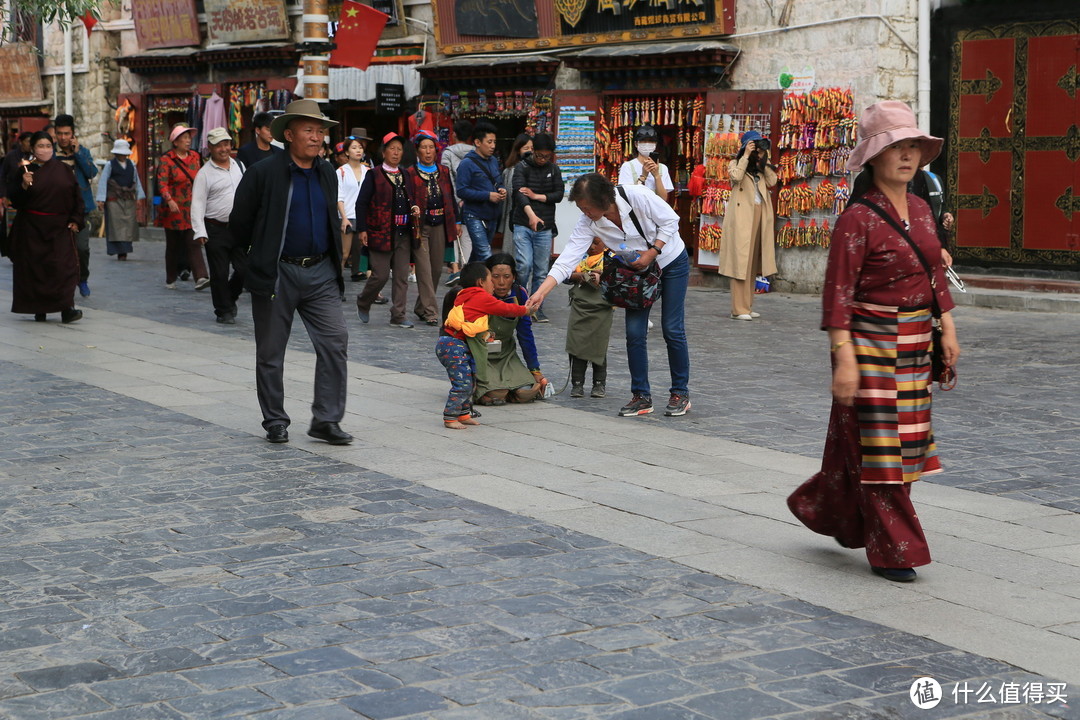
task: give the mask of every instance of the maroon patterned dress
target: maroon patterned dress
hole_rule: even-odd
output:
[[[943,313],[954,307],[940,261],[940,245],[931,211],[925,202],[909,193],[910,235],[937,274],[934,287],[911,245],[869,208],[854,203],[838,220],[833,232],[824,291],[822,328],[850,329],[860,372],[860,385],[853,408],[833,403],[821,471],[788,497],[789,508],[810,530],[835,537],[846,548],[864,548],[872,567],[907,568],[928,564],[931,558],[919,519],[910,500],[910,483],[941,470],[931,427],[930,352],[933,292]],[[863,199],[879,205],[900,224],[900,216],[884,194],[874,187]]]

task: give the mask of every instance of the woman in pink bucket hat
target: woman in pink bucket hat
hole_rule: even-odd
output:
[[[915,568],[931,562],[927,542],[910,498],[911,482],[941,470],[931,426],[931,341],[934,318],[940,316],[945,364],[953,367],[960,352],[951,311],[954,306],[944,273],[934,218],[927,203],[906,191],[913,174],[939,154],[943,141],[919,131],[913,111],[903,102],[886,101],[867,107],[859,123],[860,139],[849,160],[848,170],[870,172],[871,186],[862,197],[854,199],[833,230],[825,281],[822,328],[828,331],[831,345],[833,404],[821,471],[788,497],[789,508],[810,530],[833,537],[845,548],[864,548],[873,572],[897,583],[915,580]]]

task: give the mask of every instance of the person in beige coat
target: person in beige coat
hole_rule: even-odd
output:
[[[749,131],[741,135],[742,146],[735,160],[731,161],[728,167],[732,190],[725,212],[720,253],[719,273],[730,278],[731,318],[748,321],[760,316],[752,309],[755,281],[758,275],[770,276],[777,272],[775,258],[774,213],[771,196],[768,189],[776,185],[777,179],[775,168],[768,162],[769,156],[768,141],[755,131]]]

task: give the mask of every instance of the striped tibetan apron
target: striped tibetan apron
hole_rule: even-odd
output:
[[[862,461],[861,482],[865,484],[897,484],[915,482],[923,475],[941,472],[931,425],[931,406],[930,353],[932,318],[930,308],[911,308],[855,303],[851,324],[851,335],[860,371],[860,386],[856,398]]]

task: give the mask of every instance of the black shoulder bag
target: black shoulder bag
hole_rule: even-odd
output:
[[[639,272],[610,253],[605,253],[603,268],[600,279],[599,288],[605,299],[613,305],[627,309],[647,309],[655,302],[661,291],[661,270],[656,259],[645,269]],[[631,205],[629,216],[635,227],[650,249],[654,249],[646,235]],[[618,186],[617,191],[629,205],[629,200],[624,189]]]
[[[883,219],[887,223],[907,242],[914,252],[928,276],[932,291],[932,301],[931,308],[934,319],[932,330],[931,363],[931,379],[940,383],[943,389],[950,389],[955,386],[956,378],[955,368],[945,363],[941,341],[942,333],[940,322],[941,312],[936,293],[936,279],[931,266],[920,249],[903,227],[880,206],[863,198],[858,198],[852,202],[868,207]]]

